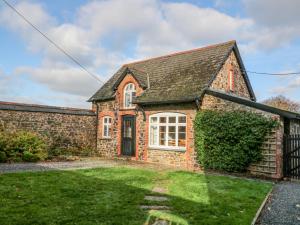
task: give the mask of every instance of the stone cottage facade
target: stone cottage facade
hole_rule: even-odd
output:
[[[198,111],[203,109],[232,110],[239,108],[254,110],[277,119],[282,122],[282,127],[272,135],[262,151],[267,156],[264,161],[259,164],[251,166],[250,170],[255,174],[262,174],[277,178],[282,177],[282,135],[284,131],[284,124],[290,123],[293,119],[297,120],[296,115],[257,103],[256,99],[246,72],[235,41],[229,42],[154,58],[123,65],[106,84],[101,87],[89,100],[93,105],[93,109],[97,115],[97,149],[101,156],[110,158],[125,157],[130,159],[172,165],[191,169],[197,167],[197,163],[194,142],[194,133],[193,122]]]

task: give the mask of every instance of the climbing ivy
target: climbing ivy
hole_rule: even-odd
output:
[[[196,117],[194,126],[195,130],[195,142],[198,153],[198,159],[201,166],[208,169],[222,170],[232,172],[241,172],[246,170],[249,165],[262,159],[262,153],[261,148],[266,136],[271,130],[279,125],[278,121],[275,120],[256,113],[243,111],[217,111],[205,110],[198,113]]]

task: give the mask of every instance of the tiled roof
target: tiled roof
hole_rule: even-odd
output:
[[[135,102],[140,104],[166,102],[176,102],[192,100],[200,96],[206,86],[207,87],[219,71],[232,50],[236,45],[236,41],[230,41],[228,42],[219,44],[191,50],[149,59],[135,62],[123,65],[106,84],[101,87],[89,100],[90,101],[113,99],[115,90],[115,88],[123,77],[127,70],[131,71],[133,75],[144,88],[148,87],[147,77],[149,75],[150,87],[145,90],[142,95],[136,98]]]

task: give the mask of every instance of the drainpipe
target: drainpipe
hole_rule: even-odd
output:
[[[201,109],[200,108],[200,99],[198,97],[195,99],[196,107],[197,105],[197,110]]]

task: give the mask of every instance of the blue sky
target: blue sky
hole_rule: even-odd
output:
[[[20,12],[91,71],[105,81],[124,63],[135,60],[203,46],[235,39],[238,43],[246,69],[251,71],[266,72],[300,72],[300,16],[298,12],[300,1],[294,0],[242,0],[238,1],[230,0],[205,0],[201,1],[189,0],[108,0],[104,1],[64,0],[55,0],[47,1],[29,0],[25,1],[9,0]],[[62,54],[22,20],[1,1],[0,6],[0,37],[1,41],[0,64],[0,101],[11,101],[87,108],[91,107],[86,101],[101,85]],[[300,76],[288,76],[282,77],[248,74],[255,92],[259,101],[275,95],[282,94],[296,101],[300,101]]]

